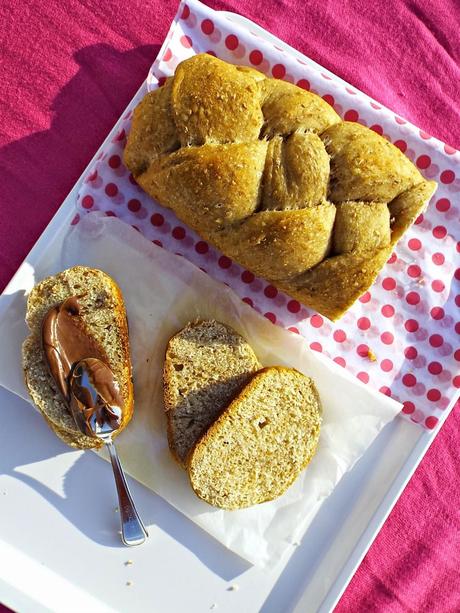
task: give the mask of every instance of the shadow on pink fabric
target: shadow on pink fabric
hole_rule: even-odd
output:
[[[3,240],[12,242],[10,248],[1,249],[1,287],[7,281],[19,264],[17,254],[19,245],[25,256],[37,239],[53,213],[70,190],[102,141],[130,100],[159,49],[158,45],[146,45],[120,52],[105,42],[84,47],[73,53],[68,60],[77,66],[77,71],[57,92],[49,107],[50,121],[46,129],[36,131],[4,145],[0,150],[0,166],[2,170],[3,190],[0,216]],[[17,99],[10,100],[16,108],[14,122],[29,106],[34,105],[35,121],[45,115],[45,110],[32,92],[26,97],[18,83]],[[32,114],[22,118],[27,122],[34,121]],[[133,81],[133,74],[139,74],[137,81]],[[24,126],[17,125],[18,130]]]
[[[126,1],[111,0],[101,3],[73,0],[40,2],[5,0],[0,4],[0,32],[2,57],[0,103],[0,291],[7,283],[145,77],[177,9],[177,0]],[[372,0],[249,0],[207,1],[212,8],[241,13],[434,136],[455,147],[460,147],[460,111],[458,85],[460,78],[460,46],[458,42],[460,7],[458,0],[390,0],[378,3]],[[445,613],[460,610],[459,568],[460,564],[460,464],[457,453],[460,436],[460,411],[457,405],[402,495],[338,605],[337,613],[369,611],[396,613],[409,611]]]

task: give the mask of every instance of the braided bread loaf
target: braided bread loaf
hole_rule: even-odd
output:
[[[234,66],[208,55],[197,55],[181,63],[163,87],[147,94],[136,109],[124,156],[126,164],[141,187],[163,205],[173,210],[181,220],[230,257],[300,301],[332,319],[339,318],[371,284],[391,253],[393,246],[424,207],[436,188],[436,182],[425,181],[413,164],[394,146],[381,136],[357,123],[344,122],[324,100],[289,83],[269,78],[250,68]]]

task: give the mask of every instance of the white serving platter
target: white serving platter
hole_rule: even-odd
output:
[[[123,548],[117,536],[116,496],[110,466],[91,453],[70,450],[57,439],[29,404],[0,387],[0,601],[21,612],[66,611],[180,612],[186,609],[192,613],[215,609],[226,612],[331,611],[455,402],[447,408],[433,432],[398,418],[386,427],[351,472],[347,474],[325,504],[285,566],[266,571],[251,566],[227,550],[151,491],[131,479],[130,485],[139,508],[149,527],[150,537],[145,545],[132,549]],[[22,283],[61,241],[75,212],[75,202],[85,171],[68,196],[0,298],[0,318],[4,317],[15,293]],[[118,130],[118,122],[96,155]],[[277,45],[298,53],[273,36]]]

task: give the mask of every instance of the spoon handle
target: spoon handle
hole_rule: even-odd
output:
[[[127,546],[139,545],[143,543],[148,535],[147,531],[142,521],[139,516],[130,493],[122,467],[114,443],[108,440],[106,444],[109,451],[115,480],[118,495],[121,526],[121,535],[123,543]]]

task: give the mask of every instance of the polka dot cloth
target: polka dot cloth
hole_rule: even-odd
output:
[[[221,14],[192,1],[182,4],[146,81],[148,91],[161,86],[179,62],[197,53],[206,52],[233,63],[252,66],[267,75],[294,83],[321,96],[346,120],[360,122],[392,142],[414,162],[424,176],[439,182],[439,188],[425,212],[400,242],[373,285],[341,320],[335,324],[279,291],[272,285],[241,267],[209,245],[170,212],[151,200],[136,184],[123,164],[122,156],[134,106],[145,93],[144,89],[117,126],[114,136],[104,149],[86,177],[77,199],[77,213],[71,223],[77,224],[82,215],[98,210],[120,218],[159,246],[184,256],[217,279],[232,287],[242,299],[272,322],[304,336],[310,348],[328,356],[340,367],[346,368],[362,382],[401,402],[403,416],[432,430],[460,388],[460,316],[460,235],[458,222],[460,211],[460,156],[458,152],[426,134],[348,85],[307,58],[297,58],[276,47],[266,39],[234,22],[230,16]]]

